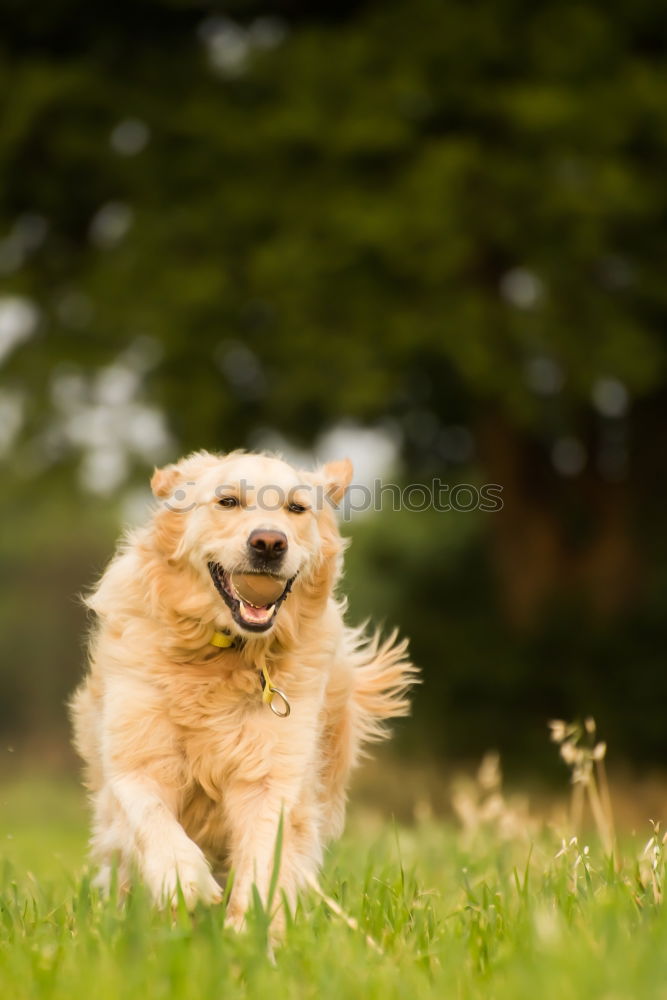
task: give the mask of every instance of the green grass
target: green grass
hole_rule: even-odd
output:
[[[639,879],[638,861],[646,839],[626,842],[619,872],[607,861],[593,839],[586,854],[573,844],[559,855],[560,842],[553,832],[505,840],[492,822],[464,838],[458,828],[429,819],[406,829],[359,813],[353,815],[344,839],[328,854],[321,885],[361,926],[353,931],[312,894],[305,896],[273,965],[266,956],[266,922],[259,911],[250,918],[248,933],[238,936],[224,929],[222,908],[168,914],[155,911],[139,888],[122,907],[102,901],[90,888],[85,866],[85,808],[78,790],[64,783],[31,781],[0,787],[0,998],[52,998],[56,1000],[197,1000],[219,998],[389,998],[528,998],[632,1000],[667,997],[667,916],[651,881]],[[661,846],[655,861],[658,883],[663,879]],[[370,934],[383,950],[378,954],[365,940]]]

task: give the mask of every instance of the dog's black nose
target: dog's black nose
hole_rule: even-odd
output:
[[[282,532],[273,530],[267,530],[257,529],[252,532],[248,539],[248,545],[253,555],[260,558],[265,561],[275,561],[283,557],[287,550],[288,544],[286,535]]]

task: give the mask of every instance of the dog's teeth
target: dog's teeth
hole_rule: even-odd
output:
[[[264,624],[268,622],[272,616],[273,612],[273,605],[269,606],[257,607],[247,602],[240,600],[239,605],[241,615],[248,623],[255,624]]]

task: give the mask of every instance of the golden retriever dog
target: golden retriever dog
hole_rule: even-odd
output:
[[[226,919],[240,929],[255,887],[266,905],[276,852],[277,831],[283,823],[277,896],[293,907],[299,888],[314,881],[326,842],[343,831],[347,782],[365,743],[385,736],[384,720],[408,713],[407,693],[416,671],[406,658],[406,642],[368,637],[344,623],[345,602],[336,596],[344,546],[332,508],[341,501],[353,475],[349,460],[329,463],[313,474],[300,472],[275,456],[238,452],[222,455],[199,452],[154,473],[151,484],[157,504],[147,525],[129,534],[86,603],[97,617],[90,641],[90,670],[70,702],[77,749],[85,763],[85,779],[93,807],[92,859],[99,867],[98,886],[108,889],[114,864],[124,887],[136,871],[158,905],[172,905],[181,891],[188,906],[221,901],[223,891],[215,875],[234,873]]]

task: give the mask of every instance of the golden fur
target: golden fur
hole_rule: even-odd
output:
[[[408,713],[406,692],[415,676],[403,642],[371,640],[343,623],[344,602],[334,598],[344,546],[329,502],[304,513],[243,507],[219,509],[219,485],[246,483],[278,489],[299,497],[318,486],[338,503],[353,475],[349,461],[331,463],[316,473],[300,473],[276,457],[236,452],[223,456],[200,452],[155,473],[151,484],[158,503],[149,523],[128,536],[87,601],[97,620],[90,642],[90,670],[70,702],[77,749],[84,761],[93,810],[92,856],[99,868],[98,884],[107,888],[115,861],[124,885],[136,869],[159,904],[172,903],[180,885],[187,903],[220,901],[222,891],[213,873],[235,872],[227,917],[240,927],[255,885],[266,900],[280,816],[284,827],[278,891],[293,905],[298,888],[314,878],[326,842],[343,830],[347,781],[365,742],[384,737],[383,720]],[[211,580],[206,564],[211,559],[228,568],[240,564],[250,531],[258,527],[282,530],[288,538],[286,576],[298,575],[269,632],[254,636],[239,628]],[[273,682],[289,695],[291,717],[278,719],[262,701],[258,670],[264,656]],[[209,643],[215,629],[242,636],[236,648],[220,649]]]

